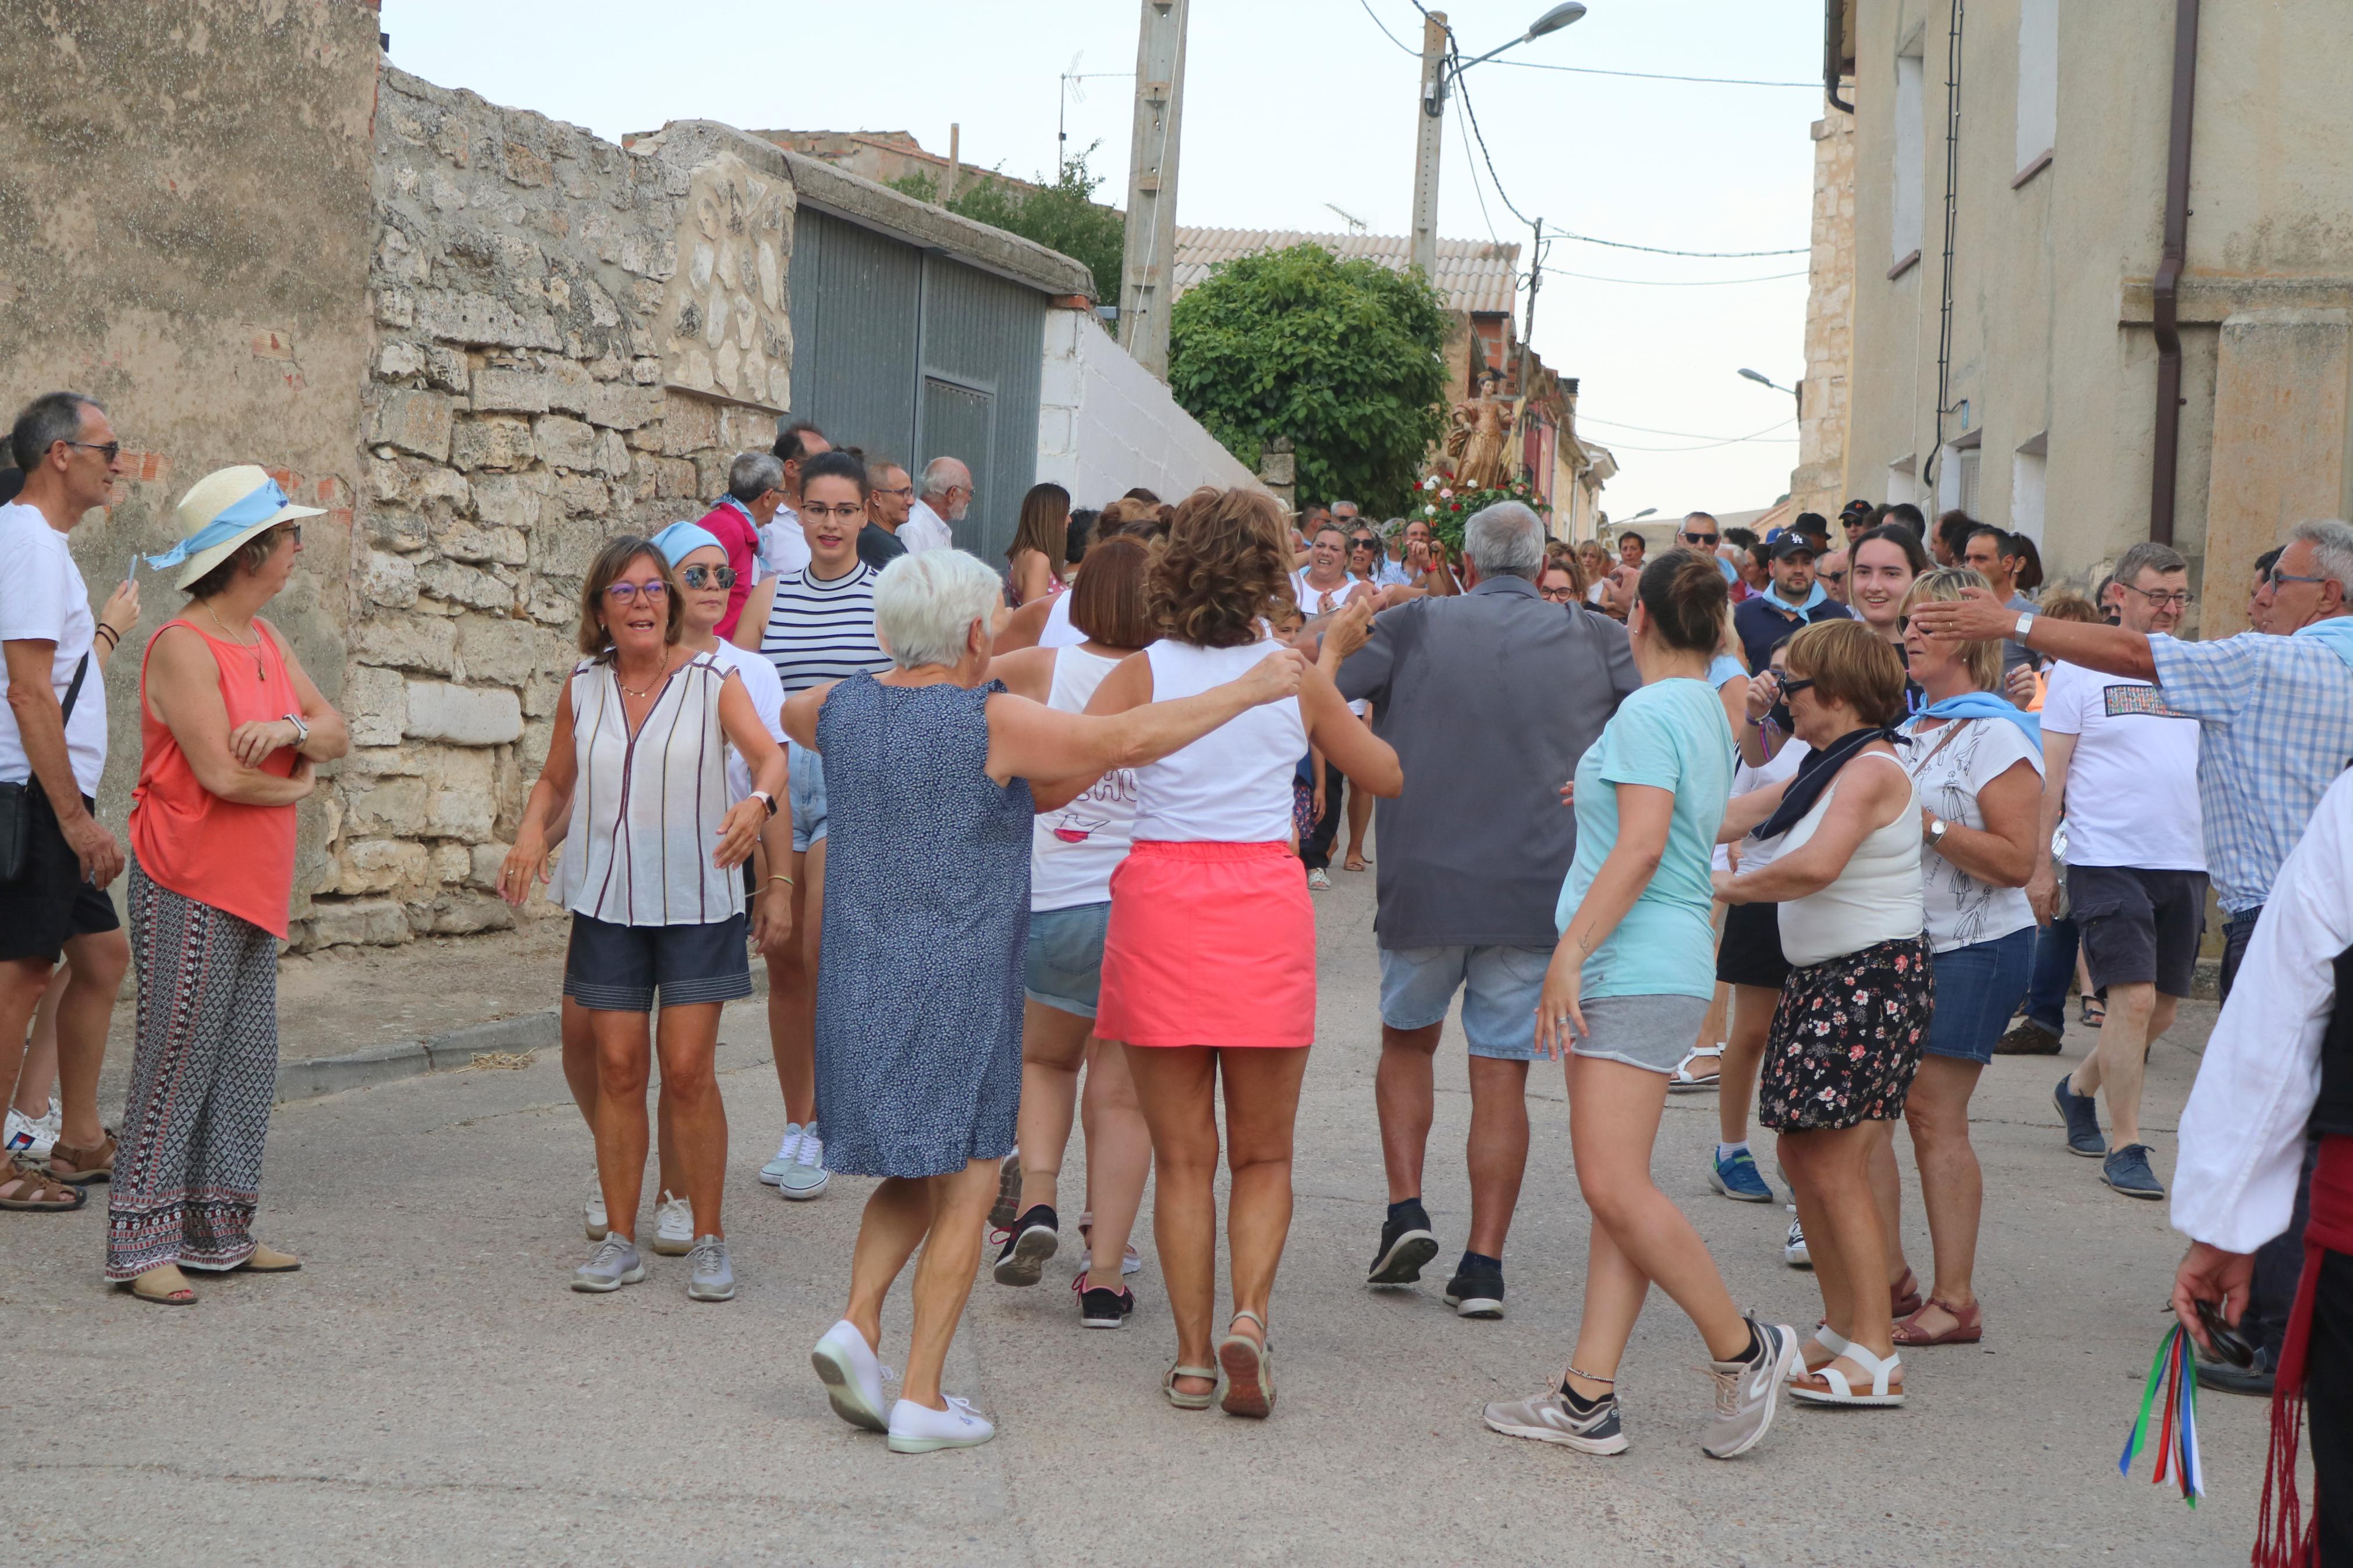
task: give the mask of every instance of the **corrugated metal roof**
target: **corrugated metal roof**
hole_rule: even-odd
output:
[[[1204,279],[1214,264],[1307,242],[1316,243],[1343,259],[1367,258],[1401,270],[1410,260],[1410,239],[1405,237],[1178,226],[1176,235],[1173,285],[1177,296]],[[1514,308],[1518,245],[1440,238],[1438,243],[1436,284],[1451,310],[1463,312],[1513,314]]]

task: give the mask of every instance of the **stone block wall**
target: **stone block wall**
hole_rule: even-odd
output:
[[[311,900],[296,944],[382,943],[505,926],[514,918],[491,889],[527,791],[544,758],[560,689],[575,662],[582,575],[607,539],[702,514],[735,452],[771,445],[790,363],[784,289],[795,195],[779,152],[746,138],[680,137],[628,152],[573,127],[385,68],[375,121],[374,238],[366,285],[375,326],[360,426],[363,443],[342,707],[352,721],[354,747],[326,789],[324,841],[303,868]]]
[[[1790,477],[1790,494],[1796,508],[1834,518],[1848,499],[1877,492],[1850,478],[1847,444],[1855,275],[1853,116],[1832,110],[1812,126],[1815,180],[1811,218],[1809,298],[1804,340],[1806,360],[1799,425],[1799,462]]]

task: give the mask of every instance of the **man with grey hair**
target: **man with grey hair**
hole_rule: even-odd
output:
[[[857,538],[859,559],[879,572],[893,560],[911,552],[908,542],[900,536],[913,501],[913,486],[904,470],[886,458],[865,458],[868,485],[867,519]]]
[[[1411,1284],[1440,1247],[1421,1200],[1424,1155],[1434,1107],[1433,1059],[1443,1022],[1459,990],[1470,1057],[1472,1211],[1467,1249],[1444,1297],[1464,1317],[1503,1314],[1502,1254],[1525,1167],[1528,1136],[1524,1085],[1535,1053],[1535,1009],[1556,939],[1554,907],[1575,851],[1575,816],[1561,808],[1557,792],[1622,700],[1641,685],[1623,626],[1583,606],[1546,603],[1534,585],[1545,558],[1545,527],[1526,506],[1504,501],[1473,515],[1465,531],[1463,595],[1413,597],[1373,617],[1369,601],[1356,601],[1328,623],[1324,652],[1345,698],[1372,701],[1375,731],[1397,749],[1406,777],[1402,795],[1376,804],[1382,1051],[1375,1080],[1389,1206],[1367,1283],[1388,1287]]]
[[[783,500],[784,464],[771,453],[751,451],[739,454],[730,463],[728,489],[698,524],[717,538],[727,554],[729,604],[726,614],[718,624],[717,634],[723,639],[732,637],[747,595],[759,574],[763,530],[771,522]]]
[[[2106,1006],[2094,1049],[2055,1090],[2075,1152],[2103,1159],[2103,1180],[2126,1195],[2156,1198],[2164,1193],[2150,1169],[2138,1121],[2146,1047],[2171,1026],[2179,999],[2188,997],[2202,931],[2208,881],[2197,782],[2200,733],[2197,721],[2171,708],[2150,682],[2056,661],[2051,668],[2042,721],[2045,779],[2035,868],[2025,888],[2039,922],[2052,921],[2056,885],[2049,847],[2064,815],[2069,900],[2092,985]],[[2143,542],[2120,559],[2105,596],[2126,629],[2165,641],[2188,608],[2188,563],[2170,546]],[[2094,1095],[2106,1098],[2112,1139],[2101,1139]],[[2030,1019],[2019,1030],[2041,1032],[2055,1053],[2059,1036]],[[1988,539],[1983,531],[1966,542],[1973,558]]]
[[[965,520],[974,493],[972,477],[966,465],[952,457],[936,457],[923,467],[919,493],[897,534],[911,553],[955,547],[951,523]]]

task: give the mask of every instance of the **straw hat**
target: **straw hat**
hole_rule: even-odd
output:
[[[248,464],[220,468],[192,485],[175,510],[184,538],[173,550],[147,558],[151,566],[160,570],[185,563],[175,586],[185,591],[228,557],[243,543],[268,529],[284,521],[324,514],[322,509],[290,505],[284,492],[261,467]]]

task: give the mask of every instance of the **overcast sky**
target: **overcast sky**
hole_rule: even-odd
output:
[[[794,0],[381,0],[393,63],[432,81],[574,122],[611,140],[679,118],[711,118],[751,129],[905,130],[941,153],[956,121],[966,162],[1027,177],[1053,168],[1060,73],[1134,71],[1139,9],[1136,0],[871,0],[822,6]],[[1593,0],[1584,20],[1470,71],[1463,79],[1505,193],[1521,212],[1582,236],[1711,253],[1802,248],[1809,241],[1812,121],[1820,116],[1820,0]],[[1603,497],[1611,516],[1762,508],[1785,491],[1797,452],[1789,397],[1736,376],[1746,364],[1787,385],[1801,374],[1805,256],[1690,259],[1565,241],[1551,245],[1546,278],[1533,342],[1550,366],[1581,379],[1581,429],[1616,450],[1622,471]],[[1410,207],[1419,60],[1385,37],[1373,18],[1418,51],[1419,18],[1410,0],[1193,0],[1188,42],[1177,213],[1184,225],[1339,230],[1330,203],[1382,233],[1405,234]],[[1440,227],[1445,237],[1522,238],[1457,114],[1447,122]],[[1067,110],[1071,148],[1101,142],[1090,166],[1109,177],[1099,196],[1124,203],[1133,87],[1124,74],[1077,83]],[[1522,32],[1547,0],[1453,0],[1448,15],[1467,57]],[[1806,87],[1721,85],[1515,68],[1508,63],[1815,83]],[[1761,432],[1778,438],[1700,448],[1703,441]],[[1761,279],[1703,288],[1629,284]]]

